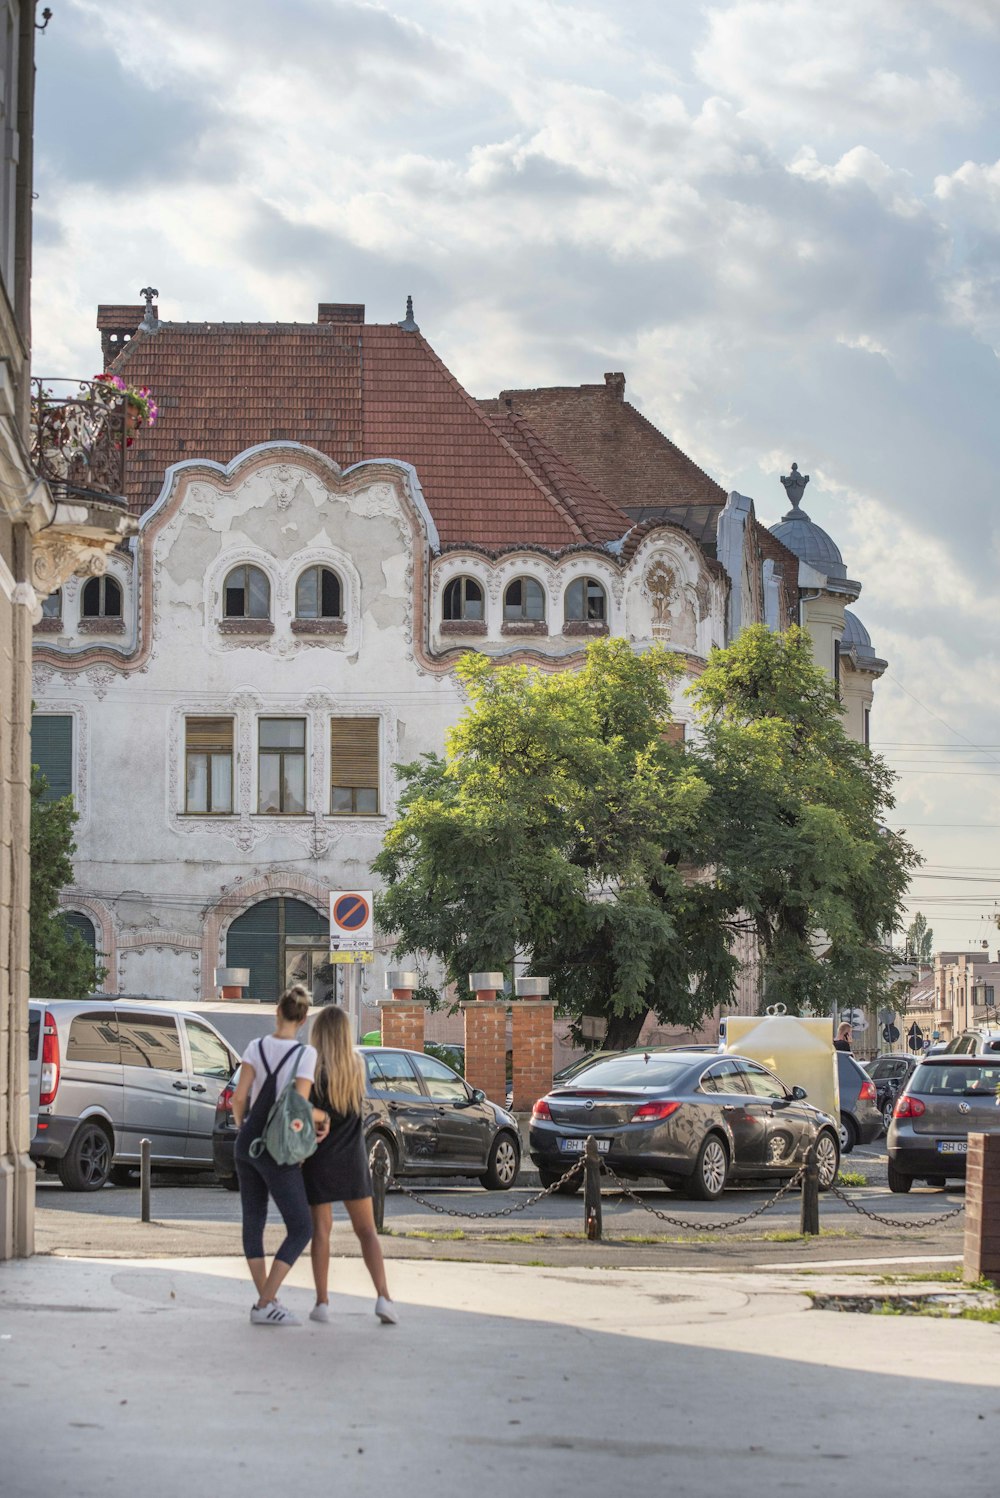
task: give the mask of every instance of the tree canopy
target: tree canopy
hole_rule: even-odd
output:
[[[638,655],[622,640],[595,640],[581,669],[549,673],[494,663],[472,652],[457,667],[470,704],[447,740],[446,752],[402,767],[401,813],[373,867],[384,883],[376,917],[403,951],[433,953],[461,986],[468,971],[512,966],[516,954],[552,980],[552,992],[566,1013],[606,1017],[609,1046],[633,1042],[649,1009],[663,1022],[691,1026],[732,997],[738,966],[733,943],[748,928],[760,941],[767,998],[781,997],[791,1009],[860,1002],[875,990],[889,963],[872,945],[895,921],[913,850],[880,830],[879,819],[891,802],[889,774],[873,756],[845,736],[834,690],[811,660],[808,640],[797,631],[777,635],[750,629],[727,651],[715,651],[691,693],[699,736],[678,744],[672,731],[681,664],[660,646]]]
[[[31,994],[38,997],[72,999],[85,997],[93,992],[104,971],[97,969],[93,952],[77,932],[68,928],[60,914],[58,894],[73,880],[72,856],[75,851],[73,828],[78,818],[70,796],[54,801],[44,799],[47,782],[33,766],[30,820],[30,935],[29,980]]]
[[[905,954],[909,959],[925,965],[930,963],[933,955],[934,934],[922,912],[918,911],[905,932]]]

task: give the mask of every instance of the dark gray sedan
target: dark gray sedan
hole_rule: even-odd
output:
[[[896,1101],[887,1139],[889,1190],[906,1194],[918,1177],[933,1186],[944,1187],[949,1178],[965,1179],[969,1132],[992,1132],[1000,1129],[1000,1109],[997,1105],[997,1089],[1000,1084],[1000,1057],[946,1054],[923,1059]]]
[[[796,1172],[809,1147],[816,1141],[821,1189],[828,1189],[837,1175],[840,1154],[837,1121],[806,1102],[802,1088],[789,1089],[772,1073],[751,1059],[690,1051],[627,1054],[599,1062],[536,1102],[530,1125],[530,1153],[545,1186],[557,1182],[583,1150],[588,1134],[595,1137],[598,1150],[622,1179],[654,1176],[698,1199],[715,1200],[728,1183],[757,1178],[786,1178]],[[563,1190],[577,1189],[579,1174]]]

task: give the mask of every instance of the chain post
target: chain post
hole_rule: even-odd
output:
[[[378,1234],[384,1233],[384,1216],[388,1171],[388,1162],[385,1147],[378,1144],[374,1151],[372,1163],[373,1213],[376,1230]]]
[[[586,1237],[590,1240],[600,1240],[602,1236],[602,1211],[600,1178],[601,1168],[601,1159],[594,1135],[587,1135],[584,1160],[584,1212]]]
[[[820,1234],[819,1209],[819,1172],[817,1154],[817,1143],[815,1139],[807,1151],[802,1176],[800,1232],[803,1236],[815,1236]]]
[[[150,1189],[151,1185],[151,1141],[147,1138],[142,1138],[140,1142],[140,1201],[141,1221],[148,1224],[151,1219]]]

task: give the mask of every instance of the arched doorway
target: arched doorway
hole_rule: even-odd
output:
[[[248,1000],[275,1003],[283,988],[294,982],[301,982],[311,990],[315,1004],[328,1003],[334,996],[334,970],[329,960],[329,921],[305,902],[285,895],[262,900],[232,922],[226,937],[226,966],[250,969],[250,984],[246,996]]]

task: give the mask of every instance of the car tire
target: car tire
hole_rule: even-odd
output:
[[[97,1121],[85,1120],[76,1131],[64,1156],[59,1160],[57,1169],[63,1187],[72,1191],[95,1191],[101,1189],[110,1178],[113,1155],[113,1141],[107,1127]]]
[[[840,1145],[831,1128],[820,1132],[816,1145],[816,1153],[819,1176],[818,1190],[822,1192],[829,1191],[836,1180],[840,1165]]]
[[[884,1129],[887,1134],[892,1120],[895,1100],[890,1098],[883,1106],[882,1111],[882,1116]]]
[[[136,1166],[124,1164],[116,1164],[111,1167],[109,1174],[109,1179],[113,1185],[124,1188],[137,1187],[139,1183],[139,1172]]]
[[[913,1177],[900,1172],[890,1160],[888,1167],[888,1183],[890,1191],[895,1194],[905,1194],[910,1192],[913,1182]]]
[[[582,1183],[583,1171],[578,1172],[566,1182],[556,1187],[556,1194],[567,1196],[572,1196],[576,1194]],[[539,1174],[541,1185],[547,1189],[560,1181],[565,1172],[539,1167]]]
[[[520,1148],[514,1136],[506,1131],[500,1131],[494,1140],[489,1153],[486,1171],[478,1177],[481,1185],[490,1191],[509,1190],[516,1182],[520,1166]]]
[[[925,1178],[928,1186],[939,1189],[946,1189],[947,1185],[947,1177],[939,1175],[933,1175]]]
[[[856,1126],[850,1116],[842,1114],[840,1126],[840,1143],[841,1155],[851,1154],[858,1142],[858,1134]]]
[[[729,1170],[729,1158],[726,1146],[719,1134],[711,1133],[705,1137],[699,1150],[693,1174],[685,1183],[685,1193],[692,1199],[710,1201],[718,1199],[724,1191]]]
[[[376,1153],[380,1148],[384,1150],[388,1160],[388,1172],[386,1178],[386,1190],[388,1191],[394,1183],[397,1170],[395,1146],[389,1135],[380,1130],[375,1130],[368,1136],[366,1144],[369,1169],[374,1177],[374,1161]]]

